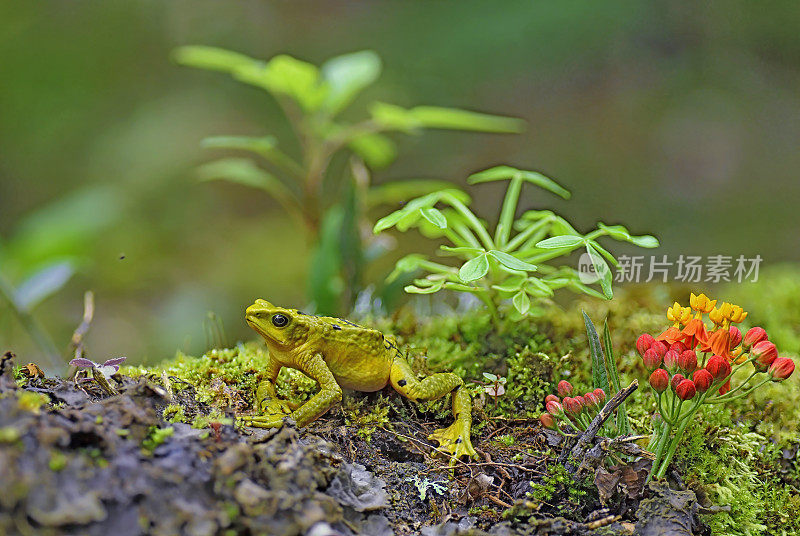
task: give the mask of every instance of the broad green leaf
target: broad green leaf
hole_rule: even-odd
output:
[[[379,76],[382,68],[380,58],[374,51],[366,50],[339,56],[332,58],[323,64],[321,69],[322,75],[328,84],[329,92],[325,101],[325,107],[333,113],[337,113],[348,106],[360,91],[374,82]]]
[[[280,94],[287,95],[298,103],[304,110],[311,111],[319,109],[328,94],[328,86],[322,79],[318,68],[313,64],[299,60],[287,55],[278,55],[269,60],[266,65],[245,65],[238,68],[234,71],[234,77],[238,80],[264,88],[274,94]]]
[[[479,256],[469,260],[459,269],[459,277],[462,281],[467,282],[474,281],[482,278],[488,273],[489,265],[486,254],[481,254]]]
[[[292,197],[291,191],[273,175],[255,165],[252,160],[245,158],[223,158],[198,167],[198,174],[201,181],[223,180],[260,189],[272,195],[280,200]]]
[[[201,143],[201,147],[206,148],[215,148],[245,150],[251,151],[264,156],[269,154],[271,150],[277,146],[277,141],[275,137],[271,136],[259,137],[237,136],[217,136],[205,138]]]
[[[495,258],[499,262],[508,269],[522,271],[533,271],[538,270],[536,266],[521,260],[507,253],[501,251],[493,250],[488,252],[488,254]]]
[[[618,225],[608,226],[599,221],[598,228],[607,232],[609,236],[615,239],[632,243],[640,247],[649,248],[655,248],[660,245],[658,239],[651,235],[632,236],[624,226]]]
[[[599,283],[606,299],[610,299],[613,297],[612,284],[612,273],[610,268],[603,258],[590,243],[586,243],[586,248],[596,273],[599,277]]]
[[[198,68],[228,72],[233,72],[240,68],[247,66],[263,65],[263,63],[242,54],[220,48],[207,46],[185,46],[174,49],[172,53],[173,60],[182,65]]]
[[[62,261],[47,265],[34,273],[19,285],[15,291],[14,296],[14,301],[17,307],[28,312],[42,301],[62,288],[69,280],[75,272],[74,268],[71,262],[67,261]]]
[[[420,209],[420,215],[428,221],[440,229],[447,229],[447,221],[445,217],[438,209],[432,207]]]
[[[516,310],[522,315],[526,315],[530,307],[530,299],[525,291],[521,291],[513,296],[512,302]]]
[[[584,243],[584,238],[580,236],[568,235],[564,235],[560,236],[555,236],[536,243],[536,248],[549,249],[554,249],[568,247],[574,247]]]
[[[442,190],[452,187],[452,183],[431,179],[411,179],[394,181],[371,187],[367,195],[367,204],[371,207],[383,204],[399,203],[418,196],[422,196],[438,190]]]
[[[345,219],[345,211],[341,205],[336,205],[327,211],[321,225],[319,240],[312,253],[311,266],[309,277],[309,287],[316,311],[325,314],[335,314],[340,307],[340,303],[344,289],[344,281],[342,277],[342,260],[341,236],[344,231]]]
[[[540,173],[534,171],[520,170],[511,166],[501,165],[470,175],[467,182],[474,184],[493,181],[511,179],[518,177],[525,181],[533,184],[560,196],[566,200],[571,196],[570,192],[562,187],[553,180]]]
[[[483,375],[484,378],[488,380],[493,382],[498,380],[498,377],[495,375],[490,373],[484,372]]]
[[[378,133],[362,134],[354,138],[348,142],[348,147],[355,153],[364,160],[368,167],[374,170],[383,169],[394,161],[397,155],[397,151],[395,143],[386,136]]]

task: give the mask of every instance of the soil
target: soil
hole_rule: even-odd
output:
[[[110,381],[119,394],[110,396],[94,382],[34,377],[21,384],[14,379],[10,362],[5,362],[0,379],[0,535],[297,535],[324,536],[361,534],[376,536],[419,534],[426,536],[477,535],[588,534],[703,534],[694,492],[657,485],[643,487],[642,466],[595,467],[574,478],[554,480],[551,469],[562,449],[561,439],[544,431],[535,420],[497,421],[483,427],[473,441],[482,459],[449,467],[425,438],[445,422],[436,422],[399,397],[391,398],[389,424],[376,430],[367,441],[337,408],[302,431],[290,425],[270,430],[236,429],[232,413],[194,429],[189,423],[198,415],[208,415],[212,409],[196,401],[192,388],[175,389],[170,379],[115,377]],[[186,422],[164,421],[164,409],[180,405]],[[531,496],[533,482],[549,490],[546,497]],[[381,394],[351,394],[368,402]],[[44,395],[40,406],[34,393]],[[502,436],[514,438],[504,443],[498,440]]]

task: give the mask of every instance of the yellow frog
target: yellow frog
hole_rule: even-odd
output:
[[[266,340],[269,353],[264,378],[257,388],[256,399],[260,415],[241,417],[242,424],[262,428],[281,427],[284,417],[289,416],[301,427],[312,422],[342,400],[342,388],[366,392],[380,391],[388,383],[403,396],[415,402],[435,400],[453,391],[452,409],[456,421],[450,427],[436,431],[428,437],[438,442],[441,449],[451,455],[451,463],[462,456],[477,456],[471,444],[471,400],[460,377],[452,373],[437,373],[420,381],[415,376],[410,366],[399,350],[394,339],[376,330],[365,328],[343,319],[303,314],[297,310],[278,307],[260,298],[246,310],[246,322]],[[276,398],[275,381],[282,367],[289,367],[299,370],[319,383],[320,391],[299,408],[292,410],[287,401]]]

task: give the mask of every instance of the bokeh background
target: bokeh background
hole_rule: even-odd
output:
[[[97,360],[125,354],[133,362],[153,362],[173,355],[176,349],[197,353],[207,346],[203,323],[210,310],[222,318],[229,341],[251,337],[241,312],[258,295],[279,303],[303,305],[309,251],[294,225],[271,199],[235,184],[198,182],[195,169],[213,156],[199,147],[199,140],[213,134],[287,134],[287,125],[268,94],[219,74],[180,67],[170,60],[170,51],[183,44],[215,45],[265,59],[282,52],[317,64],[334,55],[370,48],[383,58],[383,77],[362,96],[408,106],[423,104],[453,106],[525,118],[529,129],[519,136],[425,131],[421,136],[395,136],[401,157],[374,177],[376,183],[392,179],[431,177],[463,183],[469,173],[500,163],[541,170],[573,191],[569,202],[530,191],[524,201],[530,206],[557,208],[584,230],[598,221],[625,223],[633,232],[657,234],[666,255],[762,255],[765,267],[800,260],[800,90],[800,5],[796,2],[536,2],[524,1],[220,2],[215,0],[129,1],[97,2],[0,2],[0,275],[12,284],[55,257],[72,258],[79,271],[63,288],[32,311],[63,349],[81,316],[83,291],[93,289],[98,303],[88,349]],[[8,309],[0,305],[0,347],[34,359],[37,351]],[[476,196],[479,213],[494,218],[503,190],[499,185],[485,185]]]

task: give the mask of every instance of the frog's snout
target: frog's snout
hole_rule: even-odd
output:
[[[273,308],[272,304],[262,299],[257,299],[254,304],[250,305],[245,312],[245,318],[248,320],[257,317],[258,313],[262,313],[266,310],[269,310]]]

